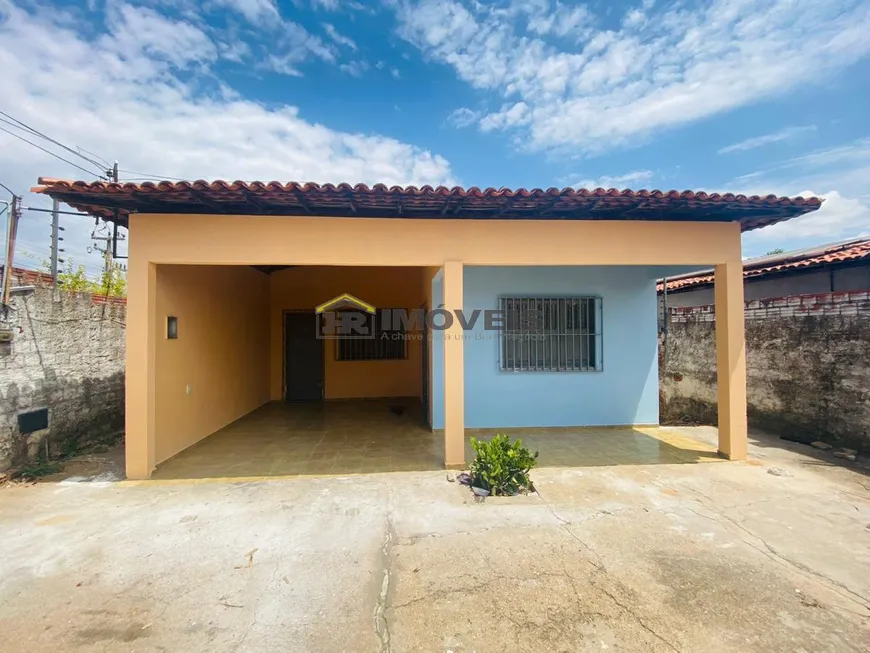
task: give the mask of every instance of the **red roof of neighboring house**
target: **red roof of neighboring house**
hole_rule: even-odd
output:
[[[400,186],[298,183],[226,181],[167,181],[135,183],[89,182],[39,178],[40,185],[32,190],[58,199],[79,210],[125,224],[130,213],[156,213],[260,215],[475,219],[507,219],[652,220],[740,222],[744,231],[761,227],[817,210],[823,201],[818,198],[751,196],[686,191],[578,189],[495,189]]]
[[[865,259],[870,260],[870,238],[861,238],[812,248],[744,260],[743,279],[763,276],[769,274],[817,266],[843,263]],[[713,270],[702,270],[694,273],[668,278],[667,288],[669,292],[714,283]],[[662,292],[662,283],[658,283],[657,289]]]
[[[13,265],[11,269],[12,275],[22,281],[29,283],[49,283],[53,282],[53,277],[48,273],[41,271],[34,270],[17,267]],[[5,264],[0,263],[0,273],[2,273]]]

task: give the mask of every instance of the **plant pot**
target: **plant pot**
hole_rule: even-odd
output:
[[[485,497],[490,495],[490,490],[483,489],[478,487],[472,486],[471,488],[473,492],[476,496]]]

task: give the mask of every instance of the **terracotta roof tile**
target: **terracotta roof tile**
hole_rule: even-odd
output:
[[[841,243],[833,244],[800,251],[756,258],[744,261],[743,275],[745,279],[763,276],[768,274],[822,265],[843,263],[865,259],[870,260],[870,238],[863,238]],[[714,276],[711,270],[704,270],[697,274],[668,279],[667,287],[669,292],[714,283]],[[659,282],[657,289],[662,292],[663,285]]]
[[[561,219],[704,220],[741,222],[743,230],[754,229],[818,209],[823,201],[818,198],[752,196],[685,191],[550,188],[546,189],[469,188],[453,187],[364,185],[233,181],[166,181],[134,183],[88,182],[40,178],[40,185],[33,190],[59,199],[82,211],[124,223],[130,213],[225,213],[247,215],[299,215],[360,217],[510,219]]]

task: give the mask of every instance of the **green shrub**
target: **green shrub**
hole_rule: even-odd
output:
[[[513,495],[533,489],[528,472],[537,465],[538,451],[533,454],[523,446],[520,438],[511,444],[508,435],[498,434],[489,441],[484,441],[471,437],[471,443],[476,455],[470,467],[472,485],[490,491],[492,495]]]
[[[42,477],[51,475],[62,471],[63,467],[60,463],[48,460],[44,455],[38,456],[36,460],[17,470],[13,475],[14,478],[24,480],[35,480]]]

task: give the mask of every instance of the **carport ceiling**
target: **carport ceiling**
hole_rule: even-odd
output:
[[[250,267],[252,267],[268,275],[270,275],[275,272],[294,267],[296,267],[291,265],[255,265]]]

